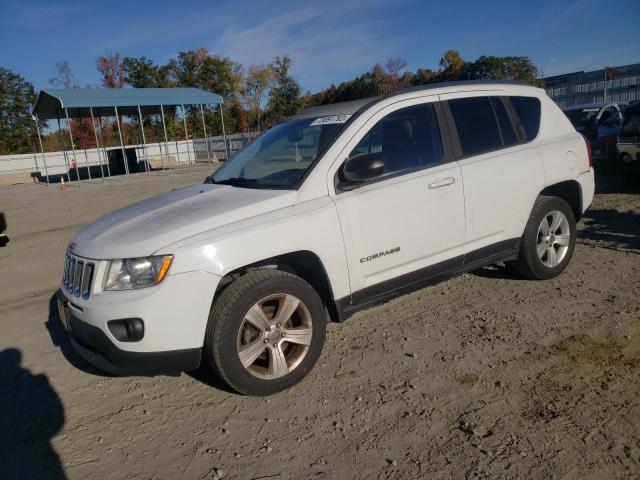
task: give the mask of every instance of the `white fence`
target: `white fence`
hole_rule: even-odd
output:
[[[106,156],[103,149],[76,149],[75,151],[38,153],[0,156],[0,175],[8,173],[31,172],[42,177],[65,175],[75,164],[80,171],[84,168],[89,168],[94,172],[102,167],[106,175]],[[177,141],[147,144],[145,149],[142,145],[127,145],[126,148],[135,148],[138,161],[149,161],[152,167],[159,168],[169,167],[173,165],[183,165],[193,162],[202,162],[226,160],[227,155],[223,136],[215,137]],[[226,135],[227,147],[231,156],[259,134],[259,132]],[[110,147],[106,150],[117,150],[121,147]],[[209,149],[209,157],[207,153],[207,145]]]

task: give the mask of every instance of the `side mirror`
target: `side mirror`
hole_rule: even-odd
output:
[[[345,180],[351,183],[359,183],[379,177],[384,173],[384,162],[378,154],[363,153],[355,155],[346,161],[342,168],[342,173]]]

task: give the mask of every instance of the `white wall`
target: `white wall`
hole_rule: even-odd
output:
[[[39,172],[43,175],[57,175],[67,172],[74,159],[74,153],[70,151],[66,152],[68,168],[63,151],[44,153],[11,155],[0,156],[0,174],[19,172]],[[200,161],[207,160],[207,142],[203,138],[188,141],[169,141],[168,146],[168,155],[176,158],[180,162],[194,161],[194,151]],[[75,150],[75,159],[78,167],[98,166],[102,163],[106,165],[106,158],[103,151],[95,149]],[[227,135],[228,148],[232,154],[240,149],[251,139],[257,136],[260,132],[252,132],[244,134]],[[219,160],[226,158],[223,136],[208,138],[209,153]],[[149,157],[156,157],[167,155],[164,143],[155,143],[146,145],[146,152]],[[145,156],[144,150],[141,145],[127,145],[127,149],[135,146],[138,160],[144,160]],[[110,150],[119,147],[109,147]]]

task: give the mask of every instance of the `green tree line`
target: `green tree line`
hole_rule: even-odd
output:
[[[406,68],[406,62],[401,58],[392,58],[353,79],[314,93],[308,91],[303,94],[300,85],[291,74],[293,60],[287,55],[276,57],[270,64],[243,66],[229,58],[216,55],[203,48],[180,53],[162,65],[144,57],[121,57],[117,52],[97,58],[96,65],[103,88],[194,87],[220,94],[224,99],[224,116],[227,133],[262,130],[305,108],[339,102],[388,94],[401,89],[438,82],[477,79],[515,80],[534,85],[539,83],[537,69],[527,56],[482,56],[473,61],[465,61],[456,50],[448,50],[440,60],[438,69],[420,68],[413,72]],[[0,68],[0,154],[32,153],[36,146],[37,138],[31,110],[37,97],[32,84],[17,73],[5,68]],[[93,148],[95,142],[90,120],[74,118],[69,126],[78,148]],[[68,61],[57,62],[55,75],[49,82],[56,87],[79,88]],[[170,140],[186,138],[180,109],[169,109],[166,121]],[[199,106],[189,106],[185,111],[188,135],[196,138],[204,135]],[[122,121],[126,143],[141,143],[140,121],[134,118]],[[144,127],[148,142],[162,141],[162,129],[159,119],[146,117]],[[43,139],[46,151],[59,150],[69,137],[67,129],[62,135],[47,133]],[[208,135],[222,134],[219,118],[220,112],[209,109],[205,112]],[[108,146],[118,144],[116,122],[107,120],[103,123],[104,141]]]

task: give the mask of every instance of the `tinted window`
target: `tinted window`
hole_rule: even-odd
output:
[[[412,170],[443,162],[442,144],[436,116],[432,105],[424,104],[401,109],[386,116],[376,124],[351,152],[350,156],[365,153],[379,153],[385,166],[385,175]]]
[[[502,136],[504,146],[506,147],[518,143],[518,139],[514,130],[513,125],[501,98],[497,97],[491,97],[491,101],[496,115]]]
[[[469,156],[503,147],[495,116],[490,101],[488,97],[473,97],[460,99],[450,100],[449,104],[459,136],[463,155]]]
[[[532,97],[511,96],[510,99],[518,116],[525,133],[527,141],[531,140],[537,136],[539,130],[541,110],[541,105],[539,99]]]

